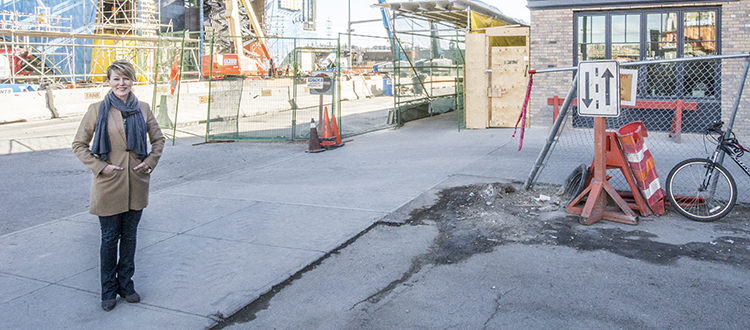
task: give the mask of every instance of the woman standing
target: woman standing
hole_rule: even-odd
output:
[[[135,291],[132,279],[135,270],[134,261],[137,228],[143,209],[147,206],[150,174],[157,164],[163,150],[165,139],[147,102],[140,102],[132,92],[132,87],[136,78],[135,69],[129,61],[119,59],[109,66],[106,73],[111,89],[102,101],[90,105],[80,124],[72,146],[74,153],[93,174],[91,188],[89,213],[99,216],[101,235],[100,261],[102,296],[101,307],[106,311],[112,310],[116,305],[118,294],[130,303],[140,302],[140,295]],[[119,261],[118,256],[118,240],[119,244]]]

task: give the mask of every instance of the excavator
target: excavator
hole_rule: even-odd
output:
[[[224,0],[225,6],[224,16],[226,17],[228,24],[228,29],[233,53],[227,54],[210,54],[202,56],[202,70],[204,78],[211,75],[213,79],[220,79],[226,76],[262,76],[266,75],[268,71],[266,61],[271,61],[271,57],[265,45],[264,35],[252,8],[246,0]],[[238,1],[245,7],[247,14],[252,22],[253,28],[258,38],[246,45],[243,45],[241,34],[239,11],[239,5]]]

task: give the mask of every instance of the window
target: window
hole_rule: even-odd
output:
[[[606,59],[605,16],[582,16],[584,15],[578,17],[578,61],[585,61]]]
[[[611,44],[612,58],[617,60],[626,61],[634,61],[640,59],[640,15],[629,14],[623,15],[611,15]]]
[[[695,8],[646,10],[638,11],[582,12],[575,15],[576,42],[575,53],[576,62],[606,59],[613,59],[623,62],[641,60],[655,60],[716,55],[719,44],[719,35],[718,8],[714,7],[706,8]],[[682,98],[703,98],[716,96],[718,81],[718,69],[712,60],[681,65],[674,63],[646,67],[648,73],[639,83],[639,95],[656,97],[661,96],[676,96]]]
[[[699,12],[686,12],[684,15],[683,51],[684,57],[691,57],[712,55],[716,55],[716,12],[712,11],[703,11]]]
[[[284,9],[295,11],[298,11],[302,9],[302,0],[279,0],[279,8]]]
[[[645,59],[653,60],[656,59],[672,59],[677,57],[677,13],[654,13],[650,14],[646,14],[646,42],[647,40]]]
[[[637,11],[577,13],[575,21],[576,37],[576,61],[603,59],[616,59],[622,61],[653,59],[668,59],[680,57],[690,57],[716,55],[719,41],[717,33],[719,29],[718,8],[709,8],[689,9],[670,9]]]
[[[574,58],[576,62],[606,59],[613,59],[620,62],[654,60],[665,60],[687,57],[699,57],[717,55],[720,48],[720,7],[683,7],[633,10],[578,12],[574,14]],[[692,118],[721,118],[721,64],[719,60],[706,59],[701,61],[677,62],[644,65],[639,67],[637,99],[642,100],[682,100],[696,102],[698,107],[696,112],[683,116],[683,131],[700,131],[705,128],[705,122]],[[669,130],[671,123],[663,118],[672,118],[663,112],[672,110],[634,109],[623,109],[621,113],[629,120],[643,120],[649,129]]]

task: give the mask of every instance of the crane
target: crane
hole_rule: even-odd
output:
[[[224,0],[225,6],[225,10],[224,15],[228,23],[228,29],[233,53],[227,54],[212,54],[204,55],[202,59],[203,75],[207,77],[210,73],[214,78],[219,78],[227,75],[238,76],[266,75],[267,71],[265,61],[272,59],[265,45],[265,38],[252,8],[246,0]],[[244,45],[242,40],[239,13],[239,1],[241,1],[246,10],[246,12],[252,23],[255,33],[258,38],[248,45]],[[246,52],[253,56],[251,57],[245,55]]]

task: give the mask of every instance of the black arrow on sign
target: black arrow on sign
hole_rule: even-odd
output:
[[[603,74],[602,77],[606,79],[605,82],[605,103],[607,106],[611,105],[610,97],[611,99],[610,90],[610,79],[614,77],[608,68],[607,68]]]
[[[585,98],[582,99],[587,109],[589,107],[592,101],[590,97],[590,72],[585,72]]]

